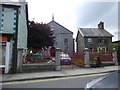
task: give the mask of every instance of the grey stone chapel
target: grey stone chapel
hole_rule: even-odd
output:
[[[53,30],[53,33],[55,37],[54,40],[55,38],[54,47],[56,48],[60,48],[62,52],[63,50],[63,52],[66,51],[74,51],[74,45],[73,32],[72,32],[63,26],[58,23],[54,20],[54,16],[52,17],[52,21],[47,24],[51,27],[51,30]]]

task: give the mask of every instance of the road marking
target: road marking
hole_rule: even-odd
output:
[[[101,74],[94,74],[90,75],[76,76],[69,77],[59,78],[49,79],[39,80],[25,81],[20,81],[14,82],[0,83],[0,85],[8,85],[19,84],[32,83],[40,82],[51,81],[59,80],[72,79],[83,77],[87,77],[98,76],[105,75],[109,73],[103,73]]]

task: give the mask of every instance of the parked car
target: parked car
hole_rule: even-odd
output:
[[[62,65],[66,65],[67,63],[67,65],[71,64],[71,59],[68,54],[66,54],[62,53],[61,55],[60,53],[60,64]]]
[[[87,83],[86,88],[85,86],[85,90],[103,90],[105,88],[109,88],[111,90],[120,90],[120,70],[118,70],[114,72],[108,74],[95,79]]]

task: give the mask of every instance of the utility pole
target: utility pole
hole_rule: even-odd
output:
[[[14,35],[14,39],[13,50],[13,66],[12,64],[13,68],[12,73],[16,73],[17,71],[17,66],[18,54],[17,45],[18,37],[17,39],[18,35],[18,25],[19,13],[19,9],[20,8],[16,7],[14,9],[16,12],[16,27]]]

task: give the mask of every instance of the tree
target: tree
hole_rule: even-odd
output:
[[[46,24],[40,23],[42,24],[38,23],[33,22],[35,21],[31,21],[29,22],[28,35],[28,48],[31,49],[41,49],[47,47],[48,49],[49,46],[53,46],[54,43],[53,34],[49,26]]]

